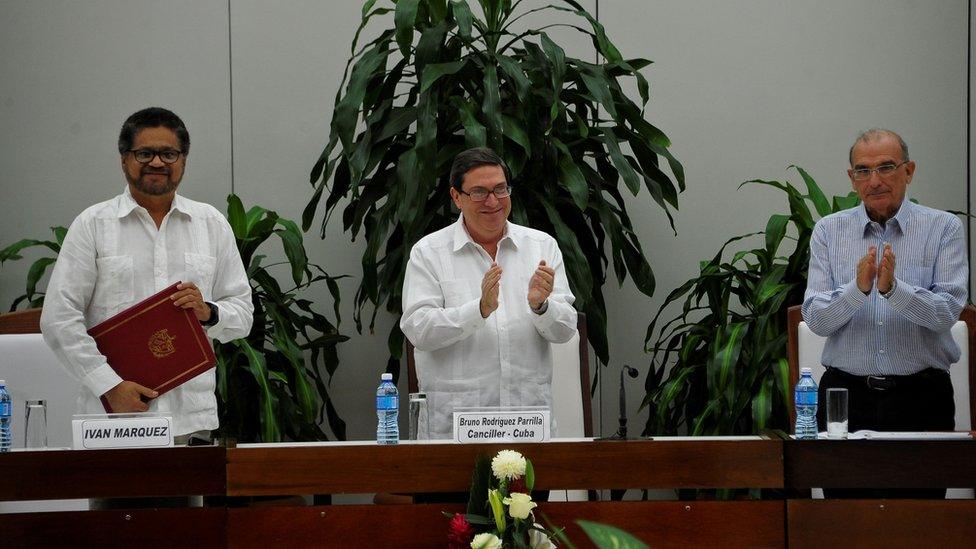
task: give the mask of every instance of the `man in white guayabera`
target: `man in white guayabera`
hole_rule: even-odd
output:
[[[450,196],[462,213],[455,223],[423,238],[412,248],[405,276],[400,328],[416,348],[415,359],[420,388],[428,394],[431,416],[430,425],[432,438],[450,438],[455,407],[502,406],[551,406],[552,355],[550,343],[568,342],[576,332],[577,317],[558,245],[550,235],[509,222],[512,189],[506,165],[494,151],[486,148],[472,148],[457,155],[452,166]]]
[[[173,433],[181,444],[192,432],[206,437],[218,424],[214,369],[204,373],[163,395],[121,377],[109,365],[86,330],[178,281],[183,282],[171,297],[174,306],[191,310],[211,338],[224,342],[247,336],[252,324],[251,289],[230,225],[213,206],[187,199],[176,192],[184,173],[190,142],[184,122],[174,113],[163,108],[147,108],[130,115],[121,128],[118,144],[121,166],[128,185],[120,195],[85,209],[71,224],[53,271],[44,302],[41,323],[44,338],[70,374],[81,382],[78,410],[83,413],[104,413],[100,398],[105,397],[114,412],[160,411],[173,415]]]

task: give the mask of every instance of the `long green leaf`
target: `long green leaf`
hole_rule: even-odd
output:
[[[394,21],[396,29],[396,41],[399,47],[401,54],[406,58],[410,56],[415,22],[419,5],[419,0],[398,0],[396,6]]]
[[[830,205],[822,191],[810,175],[802,168],[791,164],[790,168],[796,169],[801,176],[805,183],[807,188],[809,197],[813,203],[818,214],[822,217],[832,213]]]
[[[457,61],[442,63],[435,63],[424,65],[420,91],[425,92],[442,77],[455,74],[465,66],[467,60],[457,60]]]
[[[638,539],[631,534],[614,526],[589,521],[580,519],[576,522],[584,532],[597,547],[601,549],[647,549],[649,546]]]

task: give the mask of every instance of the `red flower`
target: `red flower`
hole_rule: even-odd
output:
[[[461,549],[469,547],[475,533],[475,530],[466,519],[464,514],[456,513],[450,522],[448,535],[449,549]]]
[[[517,493],[528,493],[526,486],[524,477],[519,477],[515,479],[508,482],[508,494],[519,492]]]

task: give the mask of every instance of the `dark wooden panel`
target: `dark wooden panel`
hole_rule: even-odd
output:
[[[226,510],[222,508],[187,508],[183,509],[150,509],[119,511],[94,511],[6,514],[0,514],[0,530],[2,534],[4,547],[124,547],[225,547]]]
[[[4,481],[0,483],[0,500],[60,499],[106,497],[172,496],[187,495],[222,495],[225,490],[225,450],[220,447],[180,447],[153,449],[66,451],[13,452],[0,454],[0,469],[3,473]]]
[[[960,488],[976,486],[976,440],[885,441],[849,440],[785,441],[785,485],[790,488],[824,487],[829,488],[926,488],[953,487]]]
[[[867,548],[886,547],[972,547],[976,536],[976,500],[789,500],[788,505],[788,535],[790,548],[820,547],[863,547]]]
[[[784,501],[744,501],[737,502],[610,502],[546,503],[537,508],[537,517],[545,516],[554,526],[566,528],[567,536],[580,547],[593,547],[574,521],[581,518],[621,527],[655,547],[784,547]],[[348,506],[248,509],[228,509],[228,546],[233,547],[261,547],[276,546],[299,547],[323,546],[336,547],[376,547],[421,548],[445,546],[448,520],[441,512],[462,512],[464,505],[426,504],[379,507],[362,505]]]
[[[0,334],[31,334],[40,333],[40,328],[39,323],[42,309],[37,308],[0,314]]]
[[[782,487],[782,469],[781,440],[735,441],[697,440],[693,441],[623,441],[557,442],[546,444],[471,445],[440,444],[381,446],[374,445],[237,448],[228,449],[228,495],[260,495],[329,493],[467,491],[471,472],[477,453],[491,455],[503,448],[515,448],[533,461],[538,489],[583,489],[681,487],[738,487],[771,488]]]

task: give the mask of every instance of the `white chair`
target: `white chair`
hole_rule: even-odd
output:
[[[27,399],[44,399],[46,403],[48,447],[71,447],[71,418],[74,414],[79,384],[67,375],[57,358],[45,343],[39,333],[28,334],[0,334],[0,379],[6,380],[8,390],[11,394],[13,407],[12,422],[13,444],[14,450],[23,448],[25,440],[24,436],[25,404]],[[46,511],[88,510],[88,499],[69,500],[0,502],[0,513]]]
[[[970,336],[976,324],[976,310],[971,306],[967,306],[962,313],[961,318],[952,328],[951,333],[961,352],[959,360],[950,366],[950,376],[954,394],[956,431],[972,431],[973,418],[976,413],[971,401],[971,381],[976,357],[971,357],[972,347]],[[790,386],[796,385],[801,367],[811,368],[813,378],[818,384],[825,370],[820,360],[827,339],[814,333],[802,319],[799,305],[789,308],[788,319],[790,334]],[[946,499],[974,499],[974,489],[948,489]],[[813,498],[822,498],[822,490],[813,489]],[[795,419],[792,410],[790,419]],[[796,346],[791,345],[795,340]]]

